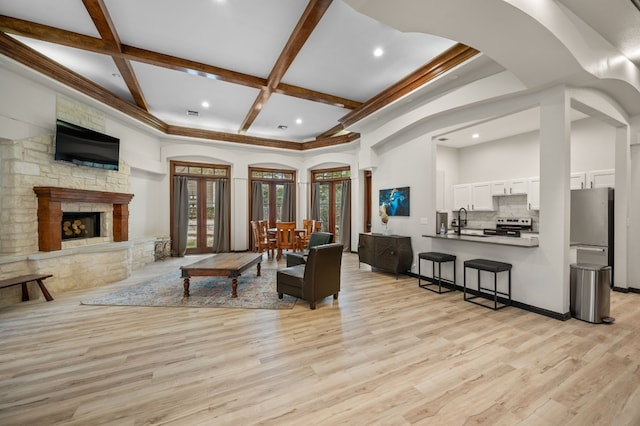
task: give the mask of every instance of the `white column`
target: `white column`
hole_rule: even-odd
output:
[[[303,219],[309,218],[310,189],[310,185],[308,181],[308,170],[304,169],[305,170],[298,170],[298,177],[296,203],[297,204],[296,217],[297,226],[302,228],[302,223]],[[305,176],[301,176],[304,172]]]
[[[630,128],[626,126],[616,128],[615,153],[615,188],[614,221],[614,286],[618,288],[628,289],[628,245],[629,223],[629,206],[630,184],[631,169],[630,138]]]
[[[231,251],[243,251],[248,249],[249,228],[248,205],[248,194],[247,189],[248,185],[248,181],[246,177],[233,177],[231,180],[231,200],[232,212],[230,220],[231,234]]]
[[[570,101],[563,86],[551,90],[541,102],[540,117],[540,204],[539,233],[540,248],[544,251],[545,266],[548,270],[546,275],[553,281],[545,287],[551,302],[555,304],[557,299],[557,311],[567,313],[570,305],[569,284],[570,260],[569,252],[570,236]]]

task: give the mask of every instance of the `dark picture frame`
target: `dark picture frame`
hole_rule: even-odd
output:
[[[400,187],[394,188],[380,190],[379,195],[379,209],[381,214],[385,213],[389,216],[410,216],[410,187]]]

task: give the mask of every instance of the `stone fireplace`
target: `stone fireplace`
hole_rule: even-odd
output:
[[[113,209],[112,236],[114,242],[128,241],[128,205],[134,194],[119,193],[52,187],[33,187],[38,199],[38,240],[39,250],[44,252],[60,250],[62,246],[63,234],[65,234],[65,222],[70,222],[68,228],[74,233],[73,224],[80,212],[67,212],[69,219],[75,216],[72,221],[64,219],[65,214],[62,207],[63,203],[79,203],[86,204],[95,203],[111,205]],[[91,215],[97,215],[99,220],[100,212],[90,212]],[[99,237],[101,228],[99,224],[97,231]],[[82,221],[76,225],[79,229]],[[88,224],[84,223],[85,230]]]

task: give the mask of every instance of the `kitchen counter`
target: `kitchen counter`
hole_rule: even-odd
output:
[[[469,232],[467,231],[460,235],[450,232],[444,235],[438,234],[431,234],[421,235],[424,237],[442,240],[461,241],[473,242],[509,246],[523,247],[525,248],[538,247],[539,245],[538,237],[533,234],[527,234],[520,237],[499,236],[487,235],[482,234],[482,232]]]

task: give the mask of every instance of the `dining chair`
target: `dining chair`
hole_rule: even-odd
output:
[[[266,233],[266,227],[264,232],[262,231],[262,227],[260,223],[255,221],[250,221],[251,224],[254,242],[254,252],[260,252],[267,251],[268,257],[274,257],[275,239],[269,239]]]
[[[280,260],[283,250],[288,249],[296,251],[297,245],[295,230],[296,224],[295,222],[277,222],[276,225],[277,232],[276,233],[277,257],[277,260]]]
[[[303,219],[303,229],[306,231],[301,235],[299,239],[299,248],[301,251],[308,248],[309,240],[312,233],[316,232],[320,232],[322,227],[322,222],[318,220],[312,219]]]

